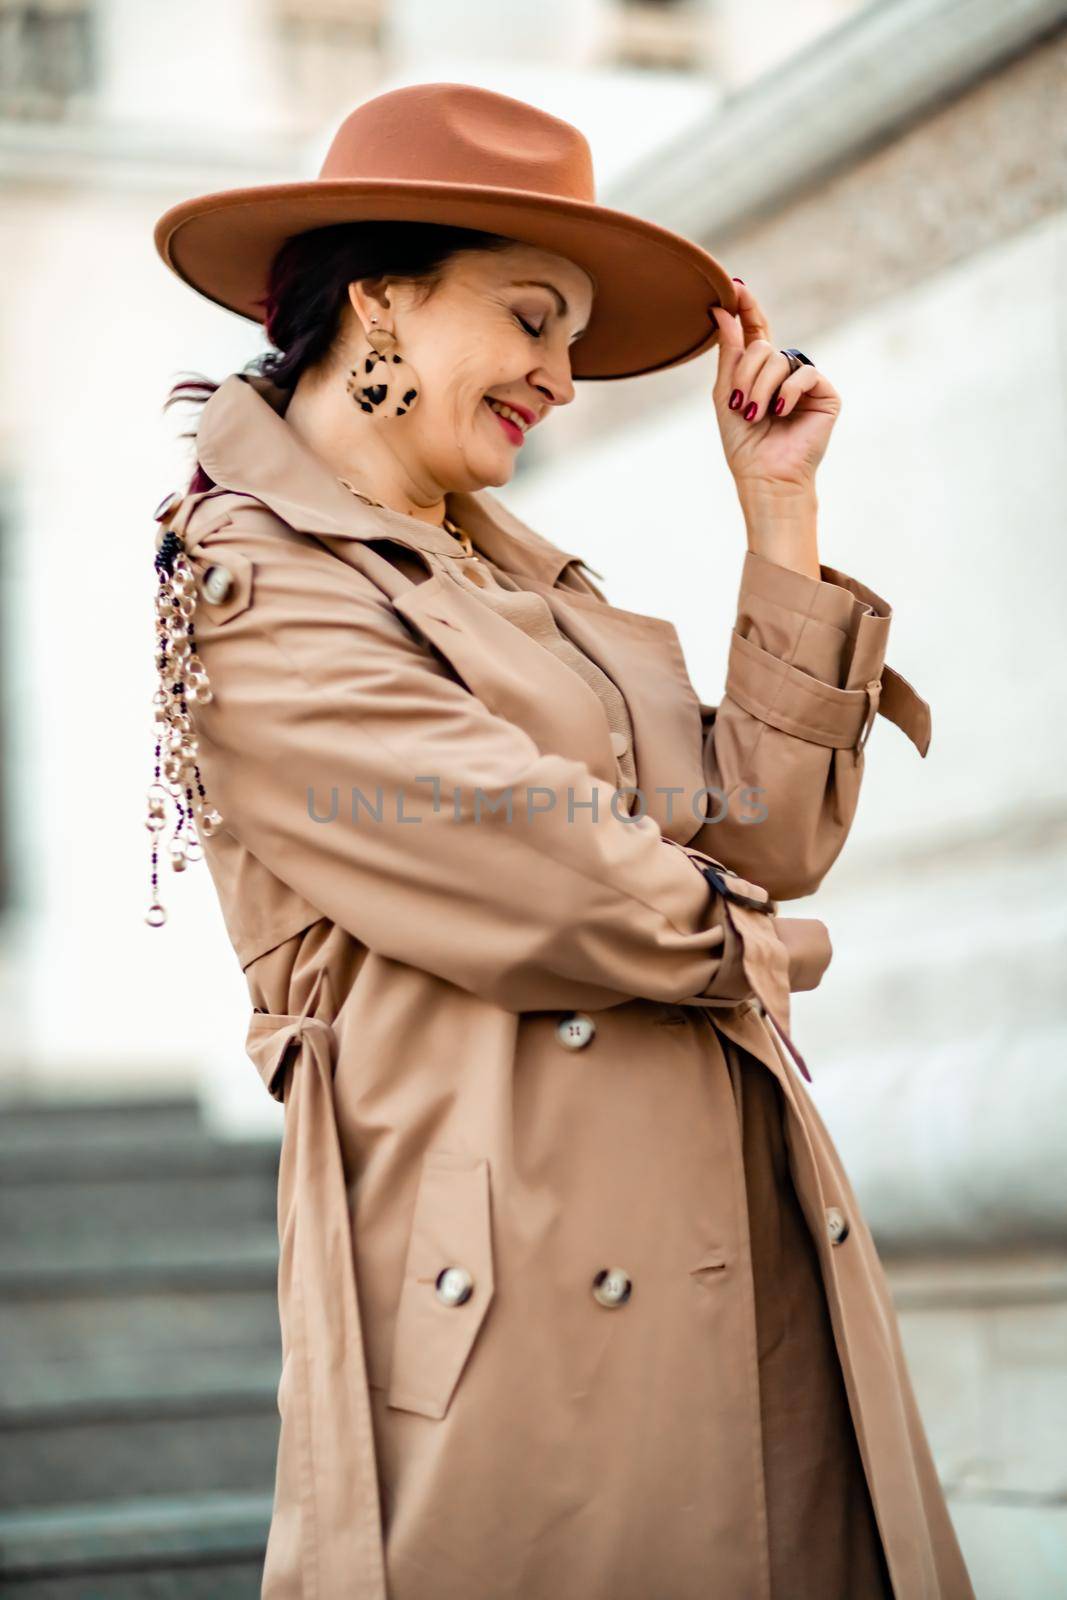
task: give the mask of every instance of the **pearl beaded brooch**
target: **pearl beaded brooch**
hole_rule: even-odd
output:
[[[204,837],[210,837],[223,818],[208,801],[197,760],[199,746],[193,730],[188,704],[205,704],[213,698],[203,663],[197,653],[194,632],[197,586],[182,540],[168,525],[181,503],[179,495],[166,495],[154,515],[161,526],[154,565],[159,579],[156,600],[156,665],[160,681],[153,698],[157,731],[153,781],[148,790],[146,827],[151,835],[151,904],[144,920],[152,927],[161,927],[168,916],[159,898],[159,842],[166,824],[165,808],[168,795],[174,800],[178,819],[167,848],[172,869],[177,872],[203,857],[193,814],[199,807],[199,828]]]

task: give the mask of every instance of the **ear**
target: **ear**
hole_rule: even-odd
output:
[[[369,334],[373,327],[383,328],[392,326],[388,315],[391,309],[385,278],[353,280],[348,284],[348,295],[350,303],[358,318],[365,335]],[[372,318],[378,319],[372,324]]]

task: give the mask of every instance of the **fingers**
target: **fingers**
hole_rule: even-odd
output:
[[[718,326],[720,336],[718,345],[721,369],[723,355],[729,353],[732,358],[744,352],[744,333],[739,317],[719,305],[709,306],[709,311]]]
[[[713,394],[717,404],[725,405],[733,385],[733,375],[737,364],[744,352],[744,337],[739,318],[718,305],[708,308],[719,329],[718,358]]]
[[[718,364],[714,395],[718,402],[725,404],[738,386],[737,369],[742,356],[748,361],[749,352],[754,352],[750,363],[744,367],[740,387],[749,389],[768,352],[774,349],[767,318],[752,290],[740,278],[734,278],[737,307],[737,313],[728,312],[718,305],[709,307],[709,312],[719,329]]]
[[[781,384],[774,415],[785,417],[792,412],[803,395],[809,394],[813,399],[830,404],[819,408],[840,412],[840,395],[826,377],[816,367],[803,365]]]
[[[790,415],[802,397],[808,394],[813,402],[826,402],[817,408],[838,412],[841,398],[825,376],[812,366],[803,365],[790,375],[790,361],[771,339],[765,316],[754,294],[737,278],[738,313],[730,313],[717,304],[708,309],[719,330],[718,364],[713,393],[716,403],[737,412],[745,421],[754,422],[768,415],[775,417]]]
[[[746,347],[759,340],[774,344],[768,319],[752,290],[740,278],[734,278],[738,304],[738,313]]]
[[[760,339],[750,344],[739,357],[734,366],[731,391],[728,403],[730,409],[740,412],[747,421],[753,421],[765,415],[777,391],[790,374],[790,360],[765,340]]]

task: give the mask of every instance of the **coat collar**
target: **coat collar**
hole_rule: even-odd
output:
[[[482,600],[477,590],[458,581],[448,566],[458,553],[454,537],[415,518],[365,503],[344,487],[284,422],[285,395],[266,380],[237,373],[226,379],[204,405],[197,435],[197,458],[220,489],[253,496],[294,528],[333,541],[387,539],[421,552],[432,572],[423,582],[400,581],[390,599],[396,610],[450,664],[462,682],[492,710],[525,730],[539,747],[585,763],[596,776],[613,787],[620,780],[607,716],[600,698],[580,676]],[[686,843],[700,826],[689,805],[671,805],[671,793],[658,787],[665,773],[682,793],[697,793],[703,784],[701,705],[690,682],[675,627],[668,621],[622,610],[593,595],[556,585],[563,568],[582,559],[551,544],[505,510],[496,497],[484,491],[447,496],[450,515],[473,535],[490,559],[544,597],[558,624],[617,684],[629,707],[638,784],[646,798],[648,815],[676,842]],[[174,525],[180,530],[202,495],[188,495]]]
[[[454,558],[458,552],[453,536],[414,517],[364,502],[344,487],[284,421],[288,393],[261,375],[237,372],[225,379],[203,406],[196,435],[197,459],[217,486],[255,497],[300,531],[367,540],[386,538],[425,553]],[[450,517],[469,531],[492,561],[505,570],[552,585],[566,566],[583,558],[556,546],[521,522],[487,489],[471,493],[449,493],[445,499]]]

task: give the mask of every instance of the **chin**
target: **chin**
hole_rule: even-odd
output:
[[[503,460],[499,459],[466,460],[463,464],[466,492],[475,492],[481,488],[490,488],[503,486],[510,481],[514,473],[515,464],[513,460]]]

